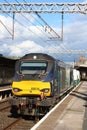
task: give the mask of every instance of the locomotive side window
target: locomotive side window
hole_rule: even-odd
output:
[[[20,72],[23,74],[39,74],[43,72],[44,74],[46,71],[47,67],[47,63],[45,62],[22,62],[20,68]]]

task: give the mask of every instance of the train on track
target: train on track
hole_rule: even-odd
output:
[[[11,105],[11,109],[10,111],[13,115],[17,114],[26,115],[26,114],[36,116],[44,115],[60,100],[61,96],[69,92],[73,87],[79,83],[80,79],[79,72],[75,70],[73,72],[73,67],[69,65],[68,65],[61,61],[56,59],[51,56],[47,54],[39,53],[29,53],[24,56],[17,61],[15,67],[15,73],[13,82],[12,86],[12,90],[13,96],[11,100],[10,101]],[[75,78],[74,76],[75,74]]]

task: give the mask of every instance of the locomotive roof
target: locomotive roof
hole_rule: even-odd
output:
[[[27,54],[20,58],[20,61],[25,60],[34,60],[32,59],[41,60],[39,59],[44,60],[49,60],[56,61],[56,63],[60,66],[64,68],[66,67],[66,63],[64,63],[64,62],[54,58],[54,57],[51,56],[47,54],[43,53],[31,53]]]
[[[25,55],[21,58],[19,58],[23,60],[24,59],[36,59],[34,58],[39,59],[45,59],[50,60],[54,60],[56,59],[51,56],[47,54],[43,53],[30,53]]]

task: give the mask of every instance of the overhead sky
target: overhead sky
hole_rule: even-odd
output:
[[[26,53],[37,52],[49,53],[50,54],[61,60],[66,61],[71,60],[69,61],[73,61],[77,60],[80,55],[87,57],[87,55],[83,53],[84,54],[77,54],[79,55],[73,54],[59,54],[56,52],[75,50],[87,50],[87,15],[85,14],[75,14],[77,13],[69,14],[64,14],[63,34],[63,41],[57,38],[55,38],[56,36],[53,32],[36,14],[32,13],[25,13],[15,14],[14,25],[14,39],[12,39],[12,35],[11,37],[13,27],[13,23],[12,17],[13,17],[11,13],[0,13],[0,53],[4,55],[5,56],[10,56],[19,57],[25,55]],[[40,13],[41,18],[60,36],[61,36],[62,29],[61,14],[55,13],[51,13],[49,14],[45,13]],[[53,3],[51,2],[60,3],[79,3],[86,2],[86,0],[85,1],[83,0],[0,0],[0,3],[25,3],[23,2],[30,3],[28,2],[34,3],[32,2],[39,3],[46,3],[44,2]]]

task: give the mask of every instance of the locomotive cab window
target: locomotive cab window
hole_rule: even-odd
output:
[[[45,62],[22,62],[20,68],[20,72],[23,74],[36,74],[45,73],[47,68],[47,63]]]

